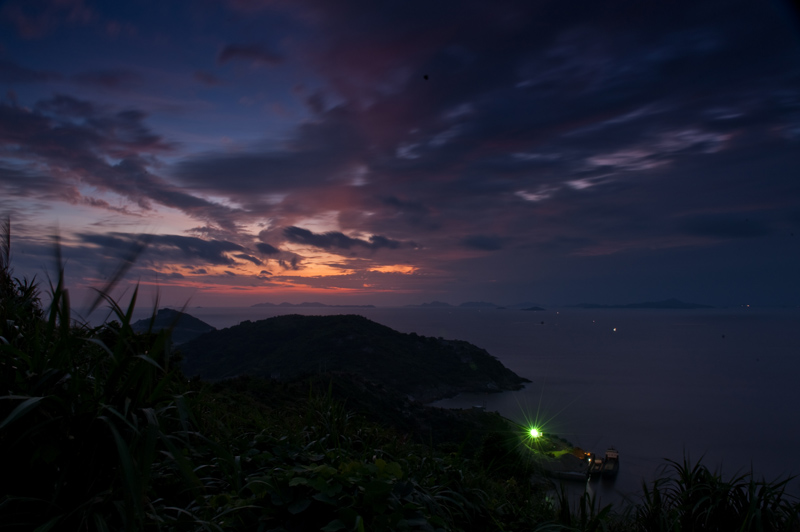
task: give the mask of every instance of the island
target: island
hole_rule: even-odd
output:
[[[169,308],[160,308],[153,317],[139,320],[131,325],[132,330],[137,333],[156,332],[166,329],[170,330],[170,337],[173,344],[178,345],[192,340],[205,333],[216,330],[216,328],[191,315]]]
[[[263,302],[251,305],[251,308],[260,307],[268,307],[311,308],[375,308],[375,305],[330,305],[318,302],[303,302],[298,304],[294,304],[287,302],[283,302],[279,304],[275,304],[268,302]]]
[[[187,376],[195,376],[212,381],[246,375],[290,381],[321,373],[352,374],[405,395],[420,403],[425,403],[467,392],[496,392],[521,389],[528,380],[516,374],[483,349],[467,342],[402,333],[358,315],[305,316],[297,315],[285,315],[257,321],[246,321],[236,326],[207,333],[180,347],[184,356],[183,371]]]

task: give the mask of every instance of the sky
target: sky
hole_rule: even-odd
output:
[[[433,301],[550,304],[625,303],[673,298],[714,305],[800,305],[800,16],[789,0],[593,1],[457,1],[197,0],[173,1],[7,0],[0,3],[0,214],[10,217],[14,275],[54,277],[57,234],[71,293],[86,298],[128,263],[120,291],[136,283],[168,305],[244,306],[260,302],[399,305]]]

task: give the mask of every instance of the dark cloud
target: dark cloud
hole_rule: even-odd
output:
[[[679,227],[682,232],[689,235],[728,239],[729,238],[751,238],[769,235],[773,232],[768,225],[760,221],[740,216],[718,215],[720,216],[705,216],[697,217],[683,221]]]
[[[278,262],[280,267],[286,270],[300,270],[300,259],[298,256],[294,256],[289,260],[279,259]]]
[[[150,167],[154,164],[153,155],[172,152],[175,148],[143,123],[147,115],[139,110],[110,111],[91,102],[64,95],[37,102],[33,111],[0,102],[0,140],[3,144],[15,146],[14,157],[26,162],[29,168],[46,168],[50,174],[59,176],[60,188],[77,194],[77,184],[82,183],[122,195],[143,209],[152,209],[152,202],[178,209],[198,219],[214,221],[228,230],[234,230],[233,209],[215,204],[173,185],[151,172]],[[23,184],[32,195],[36,193],[38,182],[31,179]],[[39,189],[42,194],[50,193],[48,189]]]
[[[330,250],[348,250],[355,247],[359,247],[372,250],[384,248],[391,249],[397,249],[403,247],[415,247],[416,245],[411,242],[402,242],[377,235],[373,235],[367,240],[349,237],[340,232],[333,231],[322,233],[317,233],[298,227],[292,226],[284,229],[284,237],[291,242],[309,245],[323,249]]]
[[[17,156],[41,156],[46,163],[71,163],[75,165],[100,162],[100,155],[111,155],[117,158],[142,153],[170,152],[174,147],[153,132],[143,123],[147,114],[137,110],[110,112],[100,109],[90,102],[59,94],[51,99],[37,101],[33,111],[0,103],[0,140],[13,143],[18,146]]]
[[[79,194],[75,187],[59,180],[45,173],[37,172],[31,169],[26,169],[4,166],[0,166],[0,189],[5,197],[29,198],[34,197],[39,198],[72,202]]]
[[[280,253],[280,250],[269,244],[262,242],[260,242],[255,244],[256,249],[262,254],[267,255],[271,255],[275,254]]]
[[[429,213],[429,209],[420,203],[416,202],[402,200],[394,196],[389,196],[381,199],[384,204],[388,206],[397,208],[399,211],[416,215],[426,215]]]
[[[236,254],[235,257],[238,258],[249,261],[256,265],[261,266],[263,265],[263,262],[259,259],[250,255],[244,254]]]
[[[282,62],[282,58],[278,55],[270,51],[259,45],[240,45],[228,44],[217,54],[217,63],[223,64],[233,60],[240,60],[249,61],[255,64],[264,64],[275,65]]]
[[[461,244],[466,247],[486,251],[495,251],[502,248],[504,239],[497,236],[487,235],[471,235],[461,239]]]
[[[128,216],[141,217],[141,214],[131,211],[127,206],[117,207],[104,200],[89,196],[81,196],[81,202],[85,205],[105,209],[110,211]],[[104,226],[107,224],[101,223],[95,223],[91,225]]]
[[[143,239],[147,239],[146,256],[153,257],[166,261],[173,260],[198,260],[202,263],[216,265],[234,265],[235,261],[225,253],[243,251],[243,247],[232,242],[215,240],[209,241],[194,237],[189,237],[178,235],[149,235],[118,233],[96,234],[83,233],[76,236],[83,242],[95,245],[115,257],[120,250],[126,251]]]
[[[402,242],[378,235],[373,235],[369,237],[369,241],[365,246],[371,249],[378,249],[382,248],[391,249],[397,249],[405,247],[411,248],[416,247],[416,244],[412,242]],[[357,238],[360,246],[364,241]]]
[[[381,207],[377,211],[378,216],[373,219],[373,223],[380,223],[382,218],[387,225],[403,226],[407,226],[412,228],[433,231],[438,229],[442,226],[442,222],[432,209],[420,202],[401,199],[394,196],[388,196],[380,199]]]
[[[151,242],[151,246],[156,249],[164,249],[175,248],[179,250],[187,257],[196,257],[210,264],[233,264],[233,261],[224,253],[235,251],[239,251],[243,249],[241,246],[232,242],[214,240],[208,241],[193,237],[188,237],[177,235],[154,235]]]
[[[52,81],[60,79],[61,75],[57,73],[44,71],[39,71],[28,68],[9,60],[0,59],[0,82],[5,83],[32,83]]]

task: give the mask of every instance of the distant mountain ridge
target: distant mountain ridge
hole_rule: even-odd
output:
[[[433,301],[420,304],[409,304],[404,306],[407,307],[436,308],[503,308],[493,303],[482,301],[471,301],[462,303],[456,306],[449,303],[438,301]]]
[[[421,402],[427,402],[465,392],[491,392],[520,389],[528,380],[517,375],[483,349],[464,341],[442,339],[402,333],[357,315],[304,316],[297,315],[285,315],[254,322],[246,321],[236,326],[208,333],[182,346],[185,375],[217,380],[243,375],[269,377],[288,381],[321,373],[337,373],[354,374],[412,397]]]
[[[287,302],[283,302],[279,304],[275,304],[266,302],[251,305],[251,307],[287,307],[294,308],[296,307],[313,308],[321,307],[326,308],[375,308],[375,305],[330,305],[318,302],[303,302],[298,304],[294,304]]]
[[[407,304],[402,306],[408,308],[466,308],[505,309],[528,310],[546,310],[538,305],[530,303],[523,303],[506,306],[496,304],[496,303],[484,301],[467,301],[456,305],[449,303],[436,300],[430,302],[426,302],[419,304]],[[363,305],[347,304],[327,304],[319,302],[310,302],[294,303],[284,302],[277,304],[269,302],[262,302],[250,305],[251,308],[361,308],[377,308],[377,305],[367,304]]]
[[[713,308],[713,306],[693,303],[684,302],[674,298],[663,300],[664,301],[634,303],[621,305],[584,304],[572,305],[573,308],[600,309],[609,308],[632,309],[690,309]]]
[[[188,314],[172,309],[166,308],[162,308],[157,311],[152,327],[153,332],[171,328],[171,338],[174,344],[181,344],[190,341],[205,333],[216,330],[216,328]],[[147,332],[150,327],[151,318],[147,318],[136,321],[131,326],[133,330],[140,333]]]

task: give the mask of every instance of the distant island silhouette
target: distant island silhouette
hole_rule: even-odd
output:
[[[572,308],[599,309],[613,308],[616,309],[691,309],[714,308],[713,306],[694,303],[687,303],[674,298],[663,300],[664,301],[634,303],[621,305],[614,305],[592,304],[586,303],[575,305],[571,305]]]
[[[164,329],[171,329],[171,341],[177,345],[187,342],[207,332],[215,331],[216,328],[191,315],[169,308],[162,308],[157,311],[151,325],[151,318],[140,319],[130,326],[136,333],[157,332]]]
[[[375,308],[375,305],[330,305],[318,302],[304,302],[297,304],[293,304],[288,302],[284,302],[277,304],[266,302],[251,305],[251,307],[281,307],[296,308],[300,307],[309,308],[315,308],[319,307],[326,308]]]
[[[433,301],[420,304],[413,304],[403,305],[406,307],[433,308],[504,308],[494,303],[482,301],[470,301],[462,303],[456,306],[449,303],[438,301]]]

